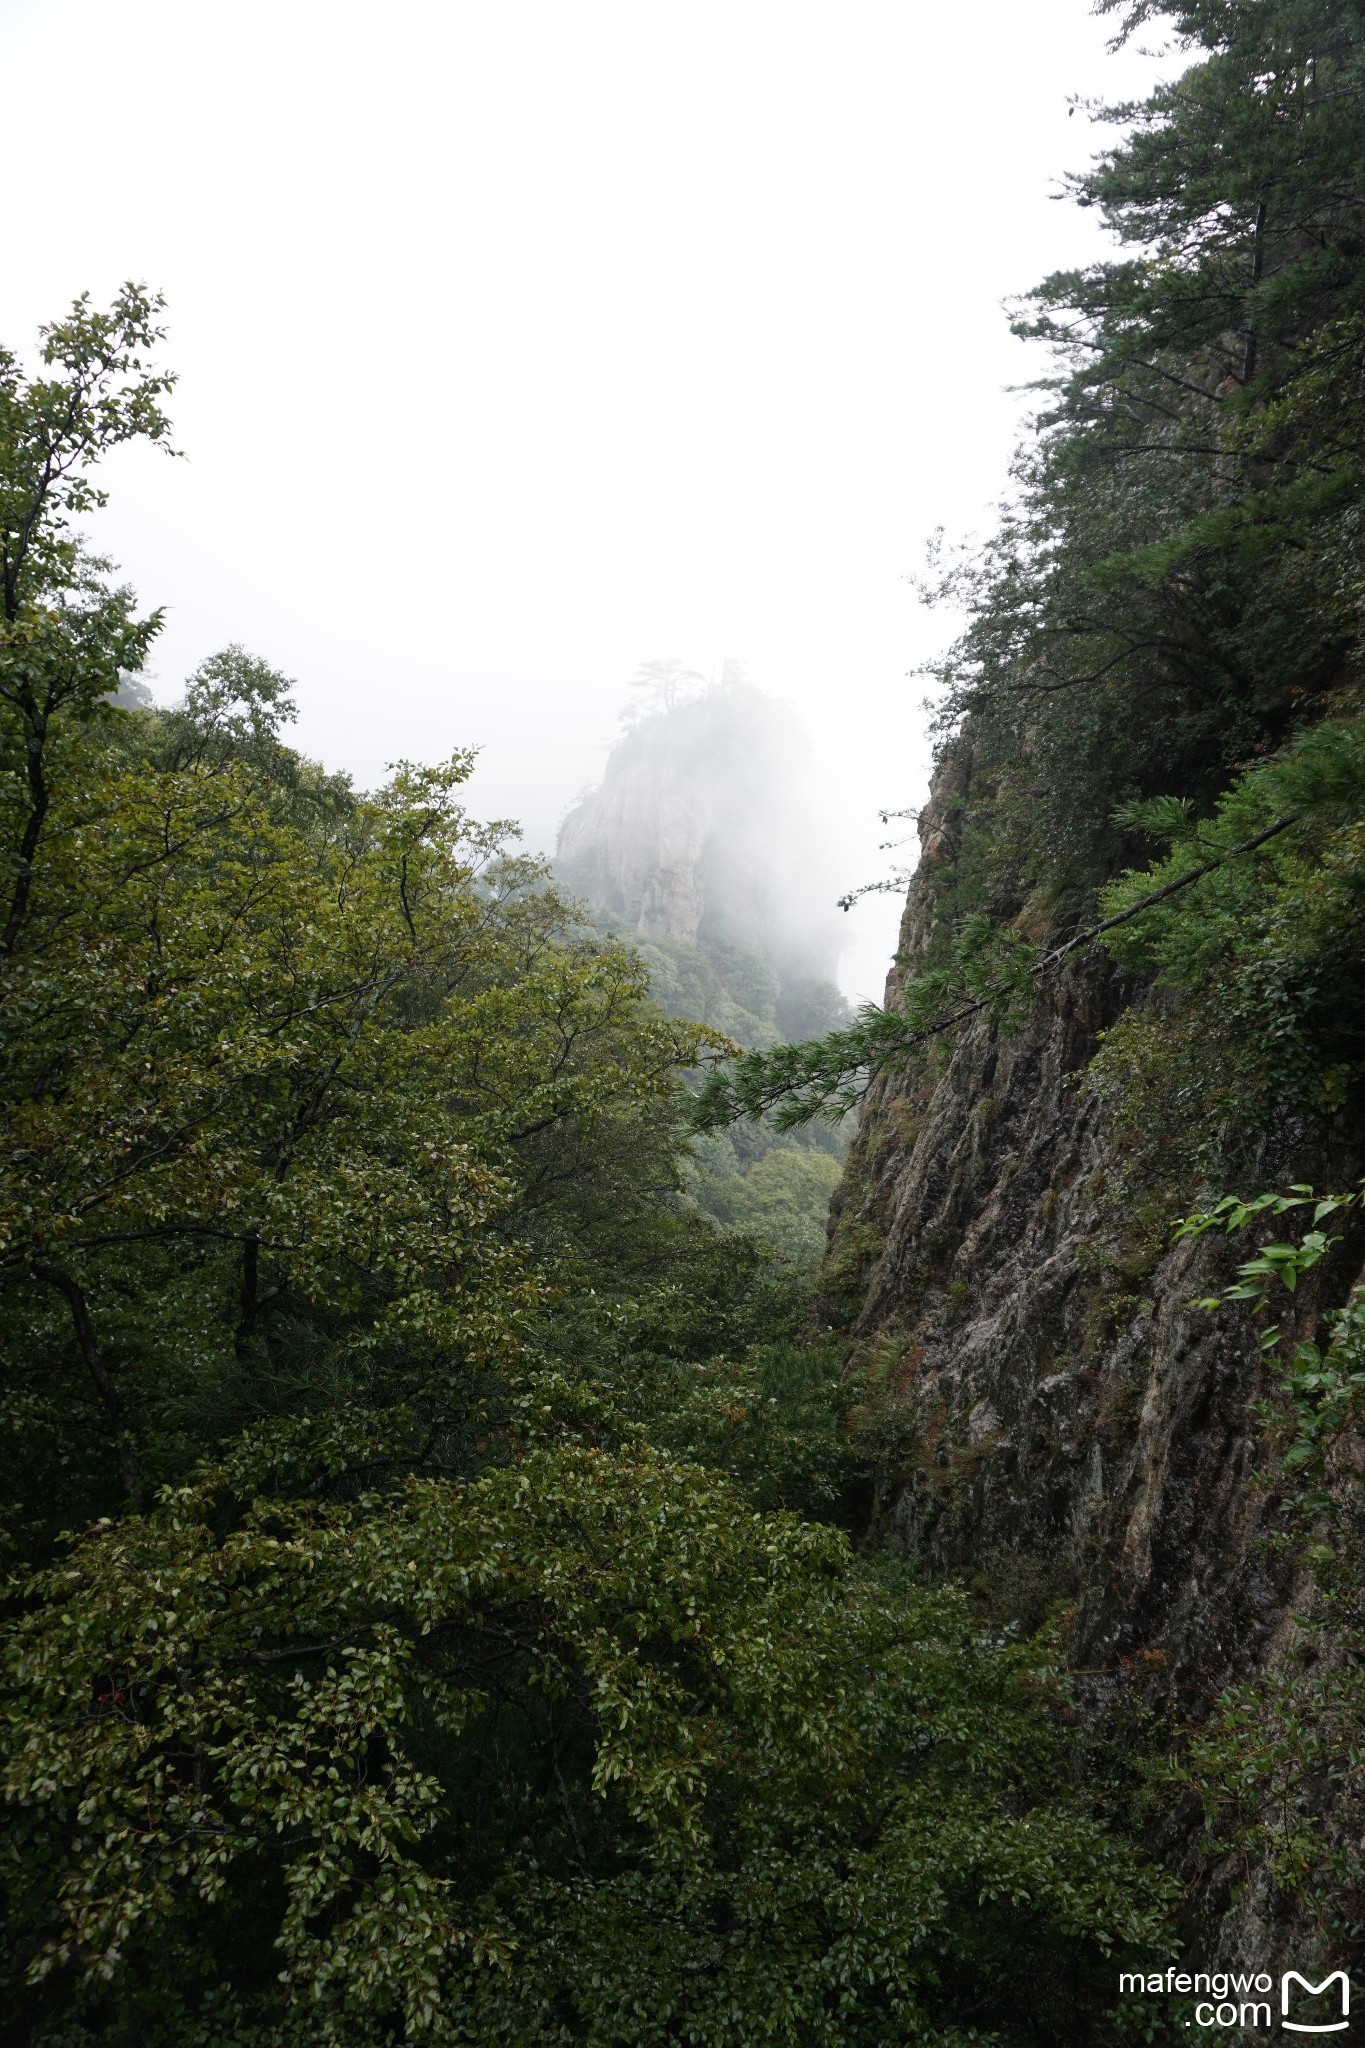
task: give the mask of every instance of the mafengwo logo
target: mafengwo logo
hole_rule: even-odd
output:
[[[1204,2029],[1216,2029],[1223,2040],[1231,2028],[1243,2039],[1249,2032],[1280,2029],[1297,2036],[1343,2035],[1350,2027],[1351,1985],[1345,1970],[1333,1971],[1317,1982],[1292,1968],[1280,1976],[1278,2010],[1273,2005],[1274,1979],[1267,1973],[1188,1973],[1171,1966],[1163,1972],[1120,1974],[1119,1995],[1194,1995],[1195,2001],[1184,2025]]]
[[[1345,2030],[1350,2024],[1350,1985],[1345,1971],[1336,1971],[1316,1985],[1294,1970],[1288,1970],[1281,1979],[1281,2024],[1286,2030],[1308,2034],[1336,2033]],[[1319,2002],[1329,1993],[1339,1994],[1339,2003],[1333,2000],[1334,2018],[1291,2018],[1291,2010],[1306,2013],[1305,2001]]]

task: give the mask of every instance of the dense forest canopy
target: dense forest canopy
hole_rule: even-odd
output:
[[[1180,1885],[1144,1859],[1136,1815],[1089,1765],[1055,1631],[1027,1640],[858,1542],[870,1446],[802,1283],[743,1231],[722,1233],[683,1196],[697,1121],[845,1109],[864,1081],[987,1006],[1008,1023],[1070,940],[1112,918],[1106,941],[1166,999],[1109,1036],[1093,1081],[1175,1165],[1159,1186],[1186,1209],[1193,1172],[1234,1172],[1267,1119],[1356,1113],[1365,937],[1365,758],[1359,711],[1360,449],[1365,412],[1365,14],[1354,0],[1204,0],[1122,14],[1171,28],[1192,62],[1143,106],[1110,110],[1122,137],[1073,187],[1120,238],[1115,262],[1046,280],[1020,318],[1059,358],[997,539],[948,573],[969,623],[942,667],[945,758],[969,762],[975,808],[931,960],[898,1001],[826,1036],[745,1053],[655,999],[640,951],[592,924],[547,871],[461,805],[467,754],[363,793],[290,747],[288,680],[236,646],[206,659],[171,710],[130,691],[160,625],[80,538],[108,449],[171,436],[157,300],[134,286],[45,330],[35,371],[0,353],[0,887],[6,1649],[4,1995],[16,2037],[49,2048],[319,2043],[879,2044],[1112,2040],[1116,1961],[1176,1952]],[[1346,1429],[1361,1378],[1350,1317],[1299,1380],[1306,1425]],[[1200,1763],[1212,1810],[1227,1750]]]

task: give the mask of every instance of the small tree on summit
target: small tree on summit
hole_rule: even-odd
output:
[[[633,694],[623,717],[627,724],[633,724],[640,718],[660,711],[668,713],[693,696],[705,685],[705,679],[699,672],[686,668],[676,659],[643,662],[631,680],[630,687]]]

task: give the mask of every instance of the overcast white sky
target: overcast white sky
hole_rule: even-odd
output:
[[[1113,59],[1083,0],[389,0],[0,0],[7,199],[0,337],[20,348],[82,288],[103,300],[129,275],[167,294],[181,462],[131,451],[110,467],[99,541],[170,620],[154,666],[166,695],[207,652],[236,639],[298,678],[301,745],[370,783],[390,760],[481,744],[475,806],[523,819],[531,844],[550,847],[563,809],[599,774],[628,678],[641,659],[675,655],[706,671],[729,655],[803,714],[824,763],[851,884],[879,872],[877,807],[921,800],[929,755],[914,666],[949,632],[907,589],[930,530],[981,531],[1001,488],[1024,401],[1004,389],[1031,372],[1000,305],[1049,269],[1099,252],[1096,223],[1048,195],[1099,142],[1068,97],[1143,90],[1155,67],[1132,52]],[[899,906],[873,897],[851,916],[847,988],[880,996]]]

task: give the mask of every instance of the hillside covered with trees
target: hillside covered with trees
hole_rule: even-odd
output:
[[[1114,25],[1176,33],[1190,58],[1073,188],[1119,238],[1113,262],[1045,281],[1020,317],[1058,360],[996,539],[947,570],[968,626],[941,668],[942,752],[886,1003],[850,1021],[781,1013],[741,1053],[712,1016],[678,1015],[666,948],[730,939],[657,930],[567,868],[562,880],[464,809],[465,753],[363,792],[291,747],[288,680],[237,646],[206,659],[169,709],[136,690],[160,624],[84,539],[110,449],[171,436],[159,301],[136,286],[44,329],[35,365],[0,352],[0,1338],[4,1361],[3,1998],[10,2037],[38,2048],[385,2048],[394,2043],[839,2048],[1189,2040],[1178,2000],[1115,1998],[1119,1970],[1351,1968],[1359,1953],[1365,1621],[1360,1609],[1365,760],[1359,673],[1365,336],[1365,16],[1357,0],[1137,0]],[[817,1283],[687,1197],[699,1135],[843,1116],[861,1114]],[[691,708],[663,703],[626,740],[646,756]]]

